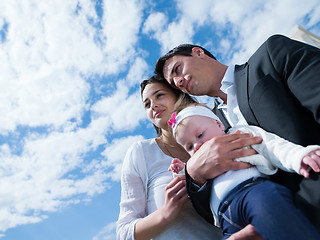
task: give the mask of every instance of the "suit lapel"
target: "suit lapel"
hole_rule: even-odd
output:
[[[243,115],[248,123],[248,124],[253,125],[258,125],[258,123],[249,105],[248,83],[248,70],[249,66],[247,62],[246,64],[242,65],[236,65],[235,68],[234,79],[235,77],[235,83],[237,98],[240,110]]]

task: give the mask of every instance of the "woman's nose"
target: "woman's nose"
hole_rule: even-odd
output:
[[[153,109],[153,110],[158,107],[158,106],[157,102],[153,101],[151,103],[151,109]]]

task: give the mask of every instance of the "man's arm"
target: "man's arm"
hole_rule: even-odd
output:
[[[300,104],[311,112],[315,120],[320,124],[320,93],[319,95],[320,87],[320,49],[304,43],[290,39],[283,36],[277,35],[269,38],[267,42],[267,50],[271,61],[276,70],[282,78],[289,89],[291,93]]]
[[[229,170],[236,170],[248,168],[252,166],[252,165],[246,163],[238,162],[234,162],[233,159],[252,155],[257,153],[252,149],[244,149],[244,147],[249,146],[253,144],[258,144],[262,142],[262,138],[257,136],[253,137],[249,134],[241,134],[238,132],[230,135],[219,136],[212,139],[203,144],[199,150],[190,158],[187,164],[187,171],[191,178],[201,187],[207,180],[212,179],[220,175]]]

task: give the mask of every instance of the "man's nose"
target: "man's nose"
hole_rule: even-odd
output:
[[[175,77],[174,78],[174,82],[176,86],[176,87],[180,89],[184,87],[184,80],[183,76],[177,76]]]

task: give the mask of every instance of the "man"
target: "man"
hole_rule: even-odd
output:
[[[304,146],[320,143],[320,49],[311,46],[280,35],[274,35],[267,40],[250,58],[246,64],[229,67],[219,62],[207,51],[201,47],[194,45],[182,45],[172,50],[157,61],[155,72],[163,77],[174,87],[193,95],[206,95],[222,99],[226,108],[225,112],[231,125],[242,124],[247,124],[259,126],[288,140]],[[202,185],[208,179],[216,177],[227,169],[222,160],[240,157],[241,149],[236,147],[235,141],[241,148],[244,144],[240,137],[233,136],[233,145],[229,148],[230,140],[221,138],[212,141],[211,145],[207,145],[205,150],[211,150],[206,157],[203,152],[197,156],[203,160],[201,166],[196,166],[192,160],[188,163],[187,171],[190,176],[198,185]],[[294,192],[297,205],[303,212],[316,226],[320,231],[320,183],[319,172],[310,172],[310,178],[303,178],[298,175],[279,171],[272,179],[288,187]],[[200,194],[201,189],[195,193]],[[209,170],[215,169],[213,173]]]

